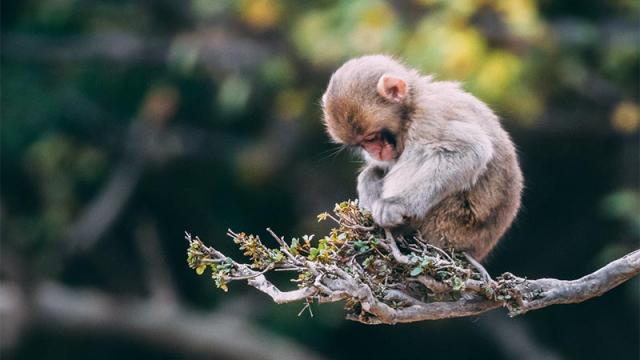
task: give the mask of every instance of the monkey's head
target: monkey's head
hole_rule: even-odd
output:
[[[412,106],[411,91],[413,80],[419,75],[388,56],[380,55],[373,55],[353,59],[342,65],[332,76],[326,91],[322,98],[323,118],[328,134],[335,142],[347,145],[362,147],[364,156],[377,161],[387,162],[395,160],[402,152],[404,144],[403,140]]]

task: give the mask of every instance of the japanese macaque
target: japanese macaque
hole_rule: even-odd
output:
[[[323,118],[328,133],[335,142],[360,149],[366,163],[358,176],[357,189],[361,207],[371,211],[374,221],[382,227],[396,231],[411,229],[419,232],[423,240],[433,245],[465,252],[477,260],[483,259],[495,245],[511,224],[519,209],[523,180],[513,143],[501,126],[498,118],[484,103],[462,89],[458,82],[436,81],[431,76],[425,76],[387,56],[374,55],[352,59],[340,67],[332,76],[322,100]]]

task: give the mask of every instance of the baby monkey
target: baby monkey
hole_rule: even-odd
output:
[[[387,56],[374,55],[352,59],[340,67],[332,76],[322,100],[324,124],[331,138],[338,143],[360,148],[366,164],[358,176],[357,187],[360,205],[372,213],[374,221],[380,226],[398,231],[405,229],[417,230],[425,241],[436,246],[464,251],[479,261],[486,256],[509,227],[519,210],[523,179],[514,146],[508,134],[503,130],[497,117],[484,103],[462,89],[457,82],[435,81],[431,76],[424,76]]]

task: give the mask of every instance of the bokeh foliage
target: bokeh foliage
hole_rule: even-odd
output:
[[[344,60],[362,54],[384,52],[440,79],[463,81],[466,89],[490,104],[503,119],[519,147],[527,184],[521,217],[488,266],[503,271],[542,276],[576,277],[638,245],[638,135],[640,130],[638,1],[432,0],[325,0],[312,2],[288,0],[153,1],[33,0],[2,2],[1,176],[2,258],[15,269],[3,271],[31,283],[45,279],[100,288],[119,294],[141,294],[146,290],[133,240],[135,227],[150,219],[158,228],[170,268],[186,303],[214,308],[220,298],[184,268],[182,233],[187,228],[207,239],[221,238],[229,227],[260,233],[266,225],[286,234],[319,232],[312,215],[354,195],[353,177],[358,165],[342,154],[335,157],[320,124],[318,101],[332,71]],[[637,355],[637,315],[637,294],[629,297],[628,290],[587,308],[551,310],[530,316],[534,329],[558,329],[541,337],[568,357],[602,357],[605,353],[587,344],[603,340],[622,357]],[[145,152],[132,192],[115,219],[91,250],[79,253],[69,250],[69,232],[122,164],[140,154]],[[353,348],[327,351],[332,356],[345,358],[362,350],[358,345],[377,337],[387,340],[393,329],[363,330],[341,322],[340,311],[324,310],[314,321],[296,318],[287,309],[269,308],[257,316],[264,325],[320,349],[344,333],[356,332]],[[444,345],[452,342],[446,337],[470,324],[455,321],[441,336],[433,325],[402,330],[405,336],[428,334]],[[450,350],[450,358],[466,358],[470,352],[496,355],[470,339],[469,349]],[[16,351],[18,359],[32,354],[25,344]],[[589,326],[579,326],[584,320],[605,330],[588,331]],[[625,334],[615,337],[606,327],[619,328]],[[403,354],[411,357],[420,352],[417,345]],[[388,341],[404,340],[399,334]]]

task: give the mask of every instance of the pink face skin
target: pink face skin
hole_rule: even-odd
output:
[[[394,146],[385,140],[382,136],[380,132],[369,133],[369,134],[363,138],[360,144],[369,154],[373,158],[379,161],[392,161],[396,155]]]

